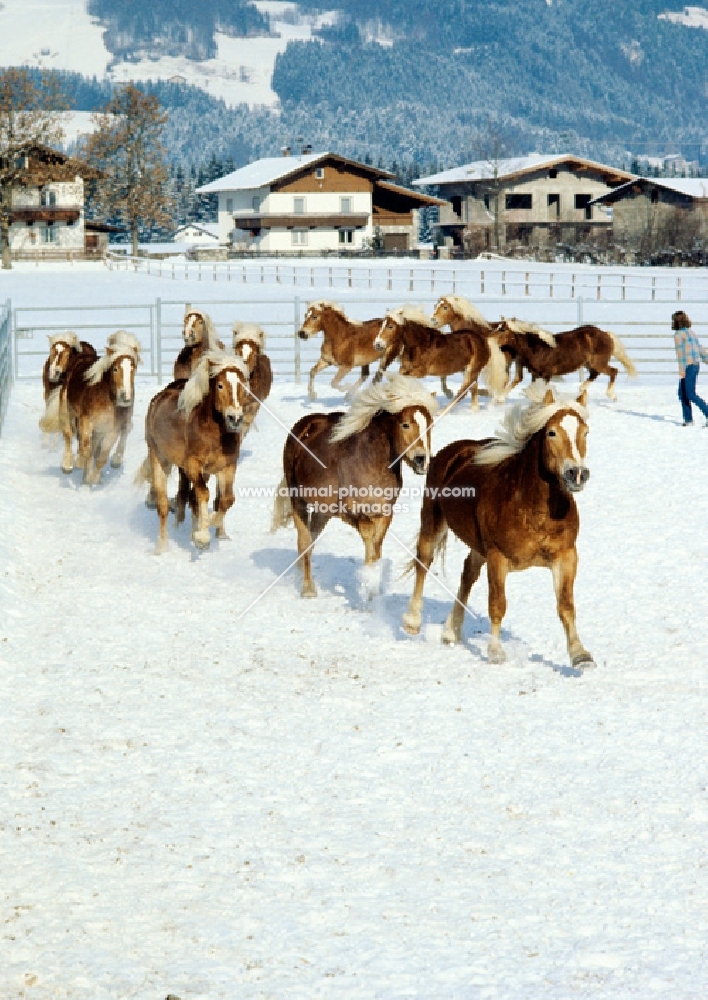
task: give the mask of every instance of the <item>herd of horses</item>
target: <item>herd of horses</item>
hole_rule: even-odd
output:
[[[363,322],[351,320],[337,304],[321,300],[310,304],[298,335],[303,339],[323,333],[321,356],[309,374],[308,397],[315,400],[314,377],[328,366],[337,366],[332,386],[347,391],[347,411],[306,413],[288,432],[283,451],[283,478],[276,492],[272,529],[294,523],[303,575],[302,597],[317,596],[312,574],[312,548],[332,516],[357,529],[364,543],[364,572],[376,570],[401,491],[404,464],[426,479],[417,547],[409,567],[415,574],[415,586],[402,626],[411,635],[420,631],[425,578],[450,529],[468,547],[458,591],[443,631],[444,643],[460,642],[469,592],[486,563],[489,586],[490,662],[502,662],[501,625],[506,610],[505,575],[534,566],[551,568],[559,616],[565,630],[570,663],[579,670],[594,665],[576,631],[573,592],[577,563],[578,512],[574,497],[590,477],[586,463],[587,387],[599,374],[609,375],[608,396],[615,399],[613,356],[633,375],[636,370],[617,336],[590,325],[554,335],[533,324],[507,319],[489,323],[473,305],[461,297],[448,295],[439,300],[431,316],[410,305],[388,311],[384,316]],[[208,549],[212,527],[217,538],[227,538],[224,519],[234,500],[234,481],[242,442],[272,388],[272,372],[263,331],[257,324],[235,322],[228,350],[207,313],[190,309],[183,318],[184,345],[174,364],[173,381],[151,399],[144,424],[147,453],[135,480],[148,486],[146,504],[157,511],[159,522],[157,553],[167,549],[169,511],[180,524],[190,506],[194,546]],[[132,421],[140,346],[133,334],[119,330],[110,336],[102,356],[74,333],[53,335],[43,371],[45,409],[40,428],[63,436],[62,472],[82,468],[84,484],[97,485],[107,462],[120,468]],[[432,427],[469,390],[476,409],[481,381],[494,399],[502,402],[528,370],[532,377],[525,400],[508,409],[497,437],[455,441],[433,455]],[[588,373],[576,396],[561,396],[550,379],[585,368]],[[419,379],[436,375],[449,402],[439,411],[433,395]],[[173,467],[179,472],[176,497],[168,497],[168,478]],[[347,390],[341,382],[355,367],[362,369],[359,380]],[[462,372],[462,386],[454,397],[445,379]],[[370,384],[362,388],[376,359],[380,367]],[[210,508],[209,478],[217,481]],[[386,372],[395,359],[400,363],[396,374]]]

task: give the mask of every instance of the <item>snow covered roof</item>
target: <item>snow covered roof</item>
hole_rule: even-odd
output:
[[[440,186],[492,179],[496,175],[500,179],[507,179],[522,174],[556,166],[565,163],[572,163],[586,168],[591,168],[603,173],[610,174],[617,179],[629,179],[632,175],[624,171],[571,154],[563,154],[545,155],[537,153],[531,153],[524,156],[506,158],[497,160],[487,159],[473,162],[413,181],[413,186]]]
[[[241,190],[254,190],[269,186],[326,158],[333,158],[340,162],[359,168],[376,177],[393,177],[389,172],[339,156],[330,152],[322,152],[307,154],[265,158],[255,161],[197,189],[197,192],[205,194]]]
[[[218,223],[188,222],[179,227],[175,232],[174,237],[175,241],[179,241],[182,235],[188,230],[195,230],[215,239],[219,239],[219,227]]]
[[[644,187],[656,186],[673,191],[691,198],[701,200],[708,199],[708,178],[654,178],[636,177],[593,201],[598,202],[613,202],[618,200],[626,193],[630,192],[633,186],[638,184]]]

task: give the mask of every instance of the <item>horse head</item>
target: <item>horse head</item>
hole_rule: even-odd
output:
[[[403,458],[415,473],[422,475],[427,473],[431,455],[431,435],[433,423],[430,411],[424,405],[407,405],[396,414],[394,447],[397,454]]]
[[[137,355],[134,351],[127,352],[121,349],[115,350],[109,347],[106,354],[110,357],[110,365],[108,373],[111,395],[118,407],[129,407],[133,405],[134,397],[134,382],[137,365]]]
[[[447,296],[441,296],[436,303],[431,316],[431,322],[435,327],[440,328],[455,321],[457,315],[456,311]]]
[[[588,425],[579,408],[584,410],[587,400],[586,390],[577,397],[578,408],[572,406],[557,409],[546,423],[542,431],[542,458],[545,468],[557,477],[563,488],[570,493],[581,492],[589,478],[590,472],[585,462]],[[551,406],[554,402],[553,391],[548,389],[542,403]]]
[[[382,353],[386,350],[399,338],[401,325],[403,321],[398,311],[389,310],[384,317],[381,327],[374,340],[373,344],[374,348],[378,353]]]
[[[66,373],[73,352],[80,350],[80,346],[77,335],[73,332],[60,335],[49,336],[50,348],[49,355],[48,378],[49,382],[54,383],[59,382]]]
[[[201,343],[206,346],[209,340],[207,324],[203,313],[196,311],[191,311],[186,314],[184,319],[183,334],[183,338],[186,346],[191,347]]]
[[[301,327],[298,333],[299,338],[304,340],[323,331],[324,321],[324,316],[328,307],[326,303],[322,302],[315,302],[309,304]]]
[[[247,368],[234,358],[233,363],[227,363],[222,367],[218,368],[210,378],[210,388],[213,410],[221,416],[226,430],[231,433],[238,433],[241,429],[243,421],[244,407],[248,394],[247,384],[248,380]]]

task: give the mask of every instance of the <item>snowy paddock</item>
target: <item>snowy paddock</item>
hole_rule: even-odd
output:
[[[241,494],[225,520],[232,539],[197,555],[187,525],[171,530],[171,551],[156,558],[157,519],[131,481],[144,453],[142,418],[156,383],[141,380],[124,472],[110,471],[93,491],[59,472],[60,451],[44,448],[37,425],[43,406],[37,381],[15,385],[0,443],[0,719],[1,998],[149,999],[174,994],[183,999],[388,998],[704,998],[708,992],[708,931],[705,659],[708,429],[681,427],[674,383],[631,384],[621,377],[618,404],[606,402],[602,377],[590,393],[589,484],[581,496],[580,568],[576,588],[579,633],[599,666],[583,674],[570,670],[549,574],[537,569],[510,577],[503,638],[509,661],[501,667],[487,663],[486,583],[473,588],[461,647],[444,648],[439,641],[466,550],[451,539],[445,575],[427,582],[422,637],[412,640],[399,627],[413,584],[399,576],[417,532],[419,500],[396,516],[385,544],[384,592],[369,603],[358,592],[363,547],[356,532],[332,521],[314,550],[315,601],[301,601],[299,568],[283,573],[297,556],[293,529],[269,534],[271,499]],[[279,381],[245,446],[235,483],[239,489],[277,486],[285,431],[305,411],[342,405],[321,375],[318,403],[307,403],[304,386]],[[434,428],[434,449],[456,438],[488,436],[501,421],[499,407],[472,414],[464,402]],[[18,271],[12,301],[30,297],[32,273]],[[100,276],[128,291],[128,276]],[[422,483],[406,469],[406,486]]]

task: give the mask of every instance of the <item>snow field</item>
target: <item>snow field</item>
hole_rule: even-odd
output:
[[[145,452],[141,423],[156,384],[141,379],[124,472],[107,471],[104,485],[91,491],[59,472],[60,451],[44,448],[36,425],[43,408],[38,382],[15,385],[0,445],[0,799],[1,998],[183,998],[504,998],[703,998],[707,990],[705,633],[707,544],[705,480],[708,430],[681,427],[674,385],[629,384],[622,375],[617,405],[605,401],[603,379],[590,390],[589,483],[578,499],[582,521],[576,594],[579,632],[599,667],[582,675],[570,670],[549,574],[536,570],[509,577],[503,639],[509,663],[489,665],[485,579],[473,588],[460,648],[439,643],[452,597],[431,577],[427,582],[422,635],[412,640],[399,627],[413,584],[399,576],[417,532],[419,499],[395,517],[384,547],[383,592],[367,602],[362,543],[355,531],[332,521],[313,550],[317,600],[301,601],[299,568],[281,575],[297,556],[294,529],[269,535],[271,500],[241,494],[225,520],[231,539],[199,555],[191,544],[189,523],[170,531],[170,552],[156,557],[157,518],[132,480]],[[278,486],[285,430],[262,410],[236,473],[236,488]],[[306,411],[342,406],[323,374],[317,381],[320,400],[307,403],[306,386],[277,381],[267,405],[287,427]],[[433,429],[434,450],[457,438],[488,436],[502,419],[499,407],[473,415],[464,402]],[[141,276],[106,285],[89,277],[85,295],[142,296]],[[455,593],[465,550],[452,538],[443,583]],[[13,275],[13,303],[31,295],[24,274]],[[405,486],[424,483],[406,469]],[[41,293],[52,302],[49,272]]]

